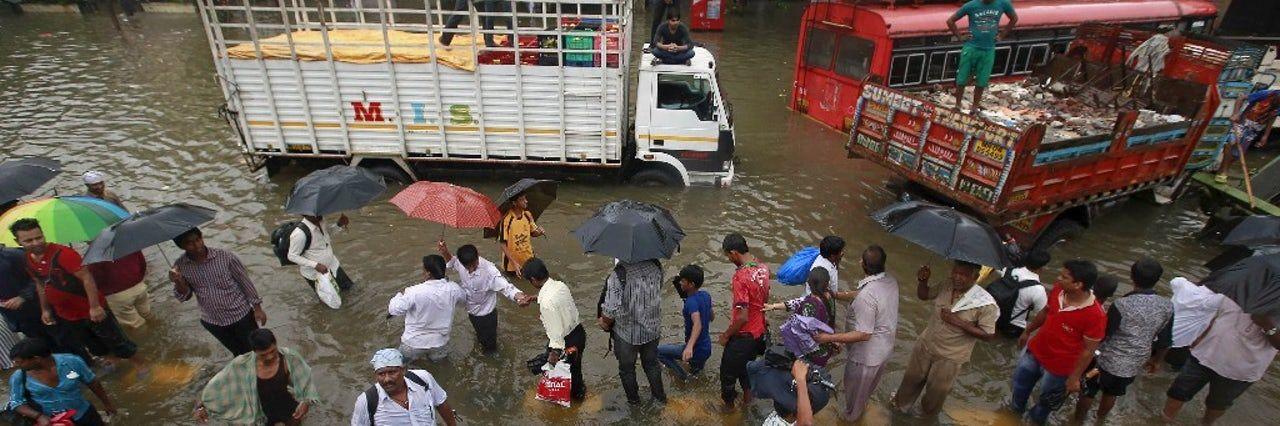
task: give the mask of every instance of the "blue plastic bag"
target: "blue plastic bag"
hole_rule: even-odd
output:
[[[805,283],[809,272],[814,262],[821,252],[817,247],[809,246],[801,249],[780,266],[777,273],[777,280],[784,285],[801,285]]]

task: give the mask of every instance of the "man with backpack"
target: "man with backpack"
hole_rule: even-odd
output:
[[[126,360],[136,354],[138,348],[122,331],[87,268],[83,267],[81,256],[73,249],[67,246],[47,242],[41,226],[36,219],[27,218],[15,221],[10,228],[16,240],[23,248],[26,255],[26,269],[36,283],[42,322],[47,325],[57,345],[84,359],[85,363],[94,363],[88,355],[103,356],[112,355]]]
[[[377,383],[368,388],[356,398],[350,422],[351,426],[397,425],[435,425],[437,416],[446,426],[456,426],[455,414],[447,401],[447,394],[430,373],[424,370],[409,370],[404,367],[403,357],[398,350],[389,348],[377,351],[371,360],[375,372]]]
[[[1033,250],[1025,255],[1021,267],[1004,271],[1001,277],[987,286],[986,290],[995,300],[1000,310],[1000,315],[996,323],[997,333],[1007,338],[1017,339],[1025,329],[1028,321],[1044,308],[1048,300],[1047,291],[1041,281],[1039,272],[1052,260],[1048,252],[1041,250]]]
[[[287,245],[283,247],[288,263],[297,264],[303,278],[313,290],[321,275],[332,273],[332,278],[341,290],[347,290],[354,285],[334,254],[330,233],[325,228],[322,216],[311,216],[303,215],[301,221],[287,223],[281,227],[292,226],[286,241],[282,239],[272,241],[277,245],[287,241]],[[341,215],[337,223],[339,227],[346,227],[349,221],[345,215]],[[276,251],[281,251],[278,246]]]

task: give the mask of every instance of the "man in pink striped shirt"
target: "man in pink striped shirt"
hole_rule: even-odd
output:
[[[168,274],[174,285],[175,296],[182,303],[195,296],[201,312],[201,324],[227,349],[237,356],[251,351],[248,336],[250,332],[266,324],[267,317],[261,306],[261,300],[240,259],[229,251],[206,247],[200,229],[194,228],[172,239],[174,243],[186,253],[176,261]]]

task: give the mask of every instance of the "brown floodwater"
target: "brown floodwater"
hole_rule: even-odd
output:
[[[419,257],[432,252],[440,227],[408,218],[384,200],[353,214],[351,229],[335,236],[338,255],[357,283],[338,311],[324,307],[290,267],[280,267],[270,252],[266,234],[286,216],[281,207],[291,184],[306,171],[291,169],[271,178],[244,168],[232,133],[215,112],[222,102],[203,32],[196,15],[148,15],[127,24],[123,38],[104,17],[30,13],[22,17],[0,15],[0,151],[4,157],[46,155],[63,160],[67,171],[44,192],[66,194],[80,191],[78,174],[91,168],[108,173],[111,187],[134,209],[185,200],[217,207],[221,213],[204,231],[209,245],[232,250],[244,260],[259,288],[272,327],[284,345],[300,350],[312,365],[323,402],[312,410],[308,424],[347,423],[355,398],[373,379],[367,360],[375,349],[397,345],[403,322],[384,319],[387,300],[400,289],[420,281]],[[889,268],[904,284],[897,346],[864,424],[918,424],[927,421],[889,414],[884,403],[897,385],[916,337],[926,324],[930,305],[912,299],[911,276],[921,263],[945,271],[946,261],[884,233],[866,214],[894,200],[886,170],[844,156],[841,135],[787,110],[801,3],[755,2],[747,15],[730,17],[724,34],[694,34],[720,57],[720,77],[735,107],[739,157],[737,185],[729,189],[639,189],[594,182],[567,183],[540,222],[549,235],[536,241],[537,254],[550,262],[552,273],[570,285],[586,321],[611,263],[607,258],[584,255],[569,232],[605,202],[626,197],[670,207],[688,233],[680,253],[663,265],[669,275],[690,262],[709,269],[707,284],[721,318],[711,325],[712,332],[724,329],[732,267],[719,253],[720,237],[734,231],[747,235],[755,254],[775,267],[796,250],[828,234],[843,235],[854,253],[868,244],[882,244],[889,253]],[[589,331],[585,370],[591,397],[581,405],[566,410],[532,399],[536,379],[523,364],[546,344],[535,309],[500,301],[500,353],[482,356],[462,310],[457,311],[448,362],[425,367],[439,380],[465,422],[478,424],[760,424],[770,407],[762,402],[735,416],[716,413],[718,347],[704,376],[680,385],[665,374],[670,405],[627,407],[616,376],[616,361],[604,357],[605,333]],[[162,249],[171,259],[178,250],[167,244],[147,251],[152,270],[147,282],[158,321],[131,333],[141,347],[142,365],[125,364],[101,377],[121,409],[117,425],[191,423],[189,413],[202,386],[230,357],[199,324],[196,305],[177,303],[163,274]],[[1138,256],[1151,255],[1166,265],[1166,278],[1205,275],[1202,265],[1216,250],[1192,237],[1204,219],[1188,201],[1161,207],[1135,201],[1124,203],[1097,222],[1085,236],[1054,251],[1054,259],[1091,258],[1111,273],[1122,274]],[[955,386],[940,421],[947,424],[1015,424],[1016,419],[1000,411],[1016,356],[1012,342],[981,343]],[[1139,379],[1111,417],[1116,424],[1153,424],[1173,374],[1165,372]],[[1280,374],[1274,370],[1240,399],[1223,420],[1229,424],[1267,424],[1280,416]],[[664,287],[662,341],[677,342],[681,335],[678,296]],[[496,258],[496,246],[474,231],[448,231],[451,244],[479,243],[484,256]],[[457,181],[495,196],[509,179]],[[1200,402],[1187,405],[1181,420],[1192,422],[1203,412]],[[852,255],[843,265],[845,281],[858,278],[857,264]],[[799,295],[798,288],[774,286],[774,301]],[[836,424],[833,405],[818,415],[824,424]]]

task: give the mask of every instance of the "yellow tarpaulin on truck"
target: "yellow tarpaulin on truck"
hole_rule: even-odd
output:
[[[435,43],[435,55],[441,64],[460,70],[475,71],[476,63],[471,47],[473,43],[469,36],[459,35],[454,37],[450,46],[444,46],[428,34],[389,30],[388,35],[393,63],[429,63],[431,59],[428,44]],[[362,64],[384,63],[386,50],[382,30],[328,30],[328,37],[335,61]],[[327,61],[324,42],[321,31],[296,31],[291,34],[299,59],[305,61]],[[265,59],[292,59],[288,34],[282,34],[260,40],[262,54]],[[245,43],[228,49],[228,57],[235,59],[258,59],[253,43]],[[504,37],[498,36],[499,41]]]

